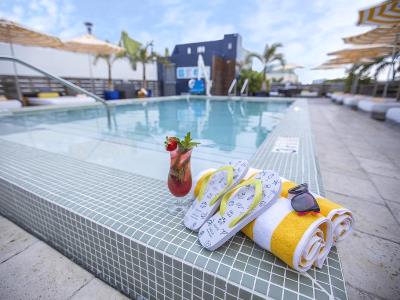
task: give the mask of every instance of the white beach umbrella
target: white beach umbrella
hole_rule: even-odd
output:
[[[92,82],[92,92],[96,92],[94,90],[93,76],[92,69],[92,64],[90,59],[90,55],[110,55],[120,53],[125,49],[110,43],[106,41],[101,40],[97,38],[93,35],[91,30],[92,24],[87,22],[85,24],[88,30],[88,33],[70,40],[69,41],[65,41],[61,49],[74,52],[84,53],[88,53],[89,70],[89,74]]]
[[[118,46],[99,39],[94,36],[95,35],[89,34],[85,34],[81,36],[68,41],[64,42],[62,49],[75,52],[86,53],[95,55],[100,54],[115,54],[120,52],[124,50],[124,49]]]

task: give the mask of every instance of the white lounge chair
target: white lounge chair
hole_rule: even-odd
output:
[[[391,108],[387,110],[386,115],[386,120],[388,120],[395,123],[400,124],[400,107],[395,107],[397,108]]]
[[[357,109],[358,102],[362,100],[372,100],[373,98],[374,97],[363,95],[352,95],[344,97],[343,101],[343,105],[348,106],[353,109]]]
[[[341,93],[339,94],[335,94],[333,98],[334,102],[339,103],[337,104],[342,104],[345,97],[349,96],[353,96],[351,94],[345,93]]]
[[[29,97],[27,102],[31,105],[64,105],[79,104],[83,104],[94,103],[95,99],[85,96],[63,96],[59,97],[42,98],[34,97]]]
[[[379,120],[385,120],[385,115],[387,111],[391,108],[393,108],[400,107],[400,102],[396,102],[396,99],[392,98],[374,98],[371,100],[360,100],[358,103],[358,109],[370,113],[372,118]]]
[[[7,99],[2,97],[0,101],[0,110],[6,110],[13,109],[17,109],[22,107],[22,102],[18,100],[11,99]]]

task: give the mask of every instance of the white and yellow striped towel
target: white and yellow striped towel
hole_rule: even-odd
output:
[[[338,242],[346,238],[352,230],[355,222],[352,212],[348,209],[319,195],[312,193],[320,207],[320,211],[322,215],[326,217],[332,222],[333,238],[333,243],[334,245]],[[281,197],[288,198],[288,190],[293,187],[297,185],[297,184],[281,177],[282,184]]]
[[[242,232],[262,248],[269,251],[286,263],[294,269],[301,272],[305,272],[313,266],[321,267],[331,248],[332,244],[332,231],[331,222],[325,217],[320,214],[308,214],[300,217],[292,208],[290,200],[285,198],[280,198],[264,213],[255,220],[242,229]]]

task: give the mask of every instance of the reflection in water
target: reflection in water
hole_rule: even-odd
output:
[[[104,111],[99,109],[90,109],[26,114],[18,116],[0,118],[0,135],[2,126],[7,122],[30,129],[43,127],[49,128],[54,125],[63,124],[56,129],[68,130],[82,136],[92,135],[113,137],[140,145],[144,143],[152,149],[158,149],[162,152],[162,144],[166,135],[184,136],[186,132],[191,131],[193,138],[202,142],[202,147],[196,152],[210,153],[211,149],[219,155],[231,154],[248,157],[259,147],[271,131],[279,122],[289,104],[288,102],[253,102],[194,99],[156,102],[144,102],[131,105],[122,105],[115,108],[118,127],[111,132],[107,129]]]

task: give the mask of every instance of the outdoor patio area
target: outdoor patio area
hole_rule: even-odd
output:
[[[371,119],[367,114],[334,104],[327,99],[309,100],[311,115],[312,129],[315,137],[316,151],[327,197],[344,205],[354,212],[356,221],[355,230],[348,241],[338,245],[338,251],[340,255],[349,299],[396,299],[400,293],[399,279],[400,265],[400,201],[398,197],[400,190],[400,127]]]
[[[400,239],[398,233],[400,229],[400,202],[396,196],[400,193],[400,131],[398,126],[373,120],[366,114],[333,104],[329,99],[314,99],[309,101],[312,129],[315,139],[317,155],[327,197],[344,205],[355,213],[356,227],[352,237],[338,246],[338,252],[340,256],[349,299],[395,299],[400,293],[398,282],[400,265]],[[43,243],[2,218],[1,226],[7,230],[0,232],[0,289],[5,299],[27,298],[29,290],[29,298],[60,299],[88,299],[95,294],[100,299],[120,299],[124,297]]]

